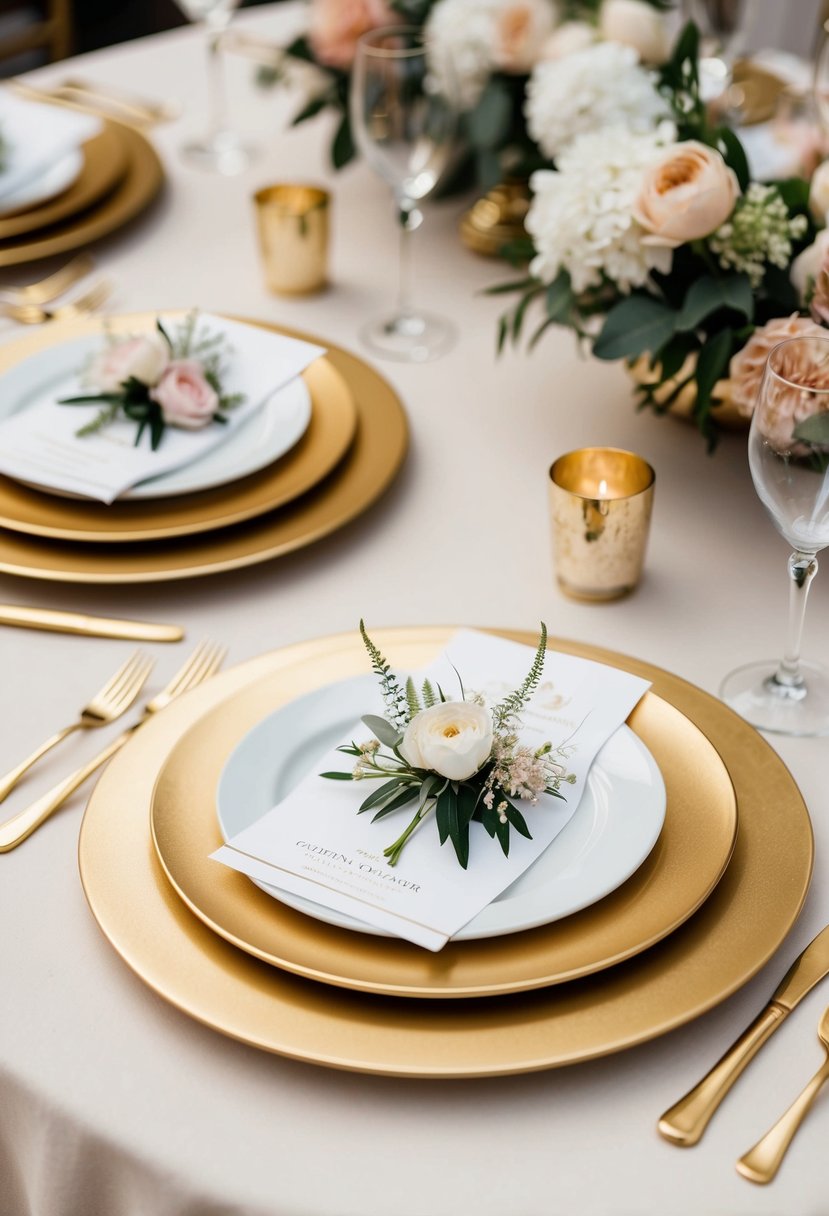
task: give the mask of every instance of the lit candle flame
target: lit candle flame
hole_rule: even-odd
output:
[[[608,487],[607,482],[603,477],[599,482],[598,491],[598,496],[602,498],[606,497],[608,491]]]

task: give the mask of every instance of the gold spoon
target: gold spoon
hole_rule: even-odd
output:
[[[750,1181],[760,1184],[766,1184],[774,1178],[779,1168],[795,1134],[824,1084],[829,1080],[829,1006],[821,1017],[818,1029],[818,1036],[827,1054],[824,1063],[791,1106],[753,1148],[740,1158],[736,1165],[738,1172]]]

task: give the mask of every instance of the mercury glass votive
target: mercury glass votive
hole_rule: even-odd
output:
[[[582,600],[605,601],[621,597],[633,590],[639,580],[644,560],[652,508],[655,475],[651,466],[636,454],[616,448],[584,448],[562,455],[551,465],[549,486],[555,572],[560,588],[568,596]]]
[[[270,291],[283,295],[309,294],[323,289],[327,285],[330,197],[327,191],[314,186],[291,184],[278,184],[258,190],[254,196],[260,247],[263,260],[266,282]]]

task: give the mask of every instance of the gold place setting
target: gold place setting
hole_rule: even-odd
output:
[[[826,50],[817,0],[782,25],[768,5],[648,0],[288,0],[284,3],[192,0],[90,24],[81,0],[71,20],[77,55],[8,76],[0,91],[0,701],[1,970],[9,996],[0,1013],[0,1216],[236,1211],[246,1216],[475,1212],[476,1216],[813,1214],[821,1211],[829,1065],[826,739],[829,735],[829,635],[817,563],[829,540],[829,140],[823,84]]]

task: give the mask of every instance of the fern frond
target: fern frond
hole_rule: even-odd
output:
[[[518,715],[537,689],[543,670],[546,651],[547,631],[545,623],[541,621],[541,631],[538,647],[530,669],[522,685],[496,706],[493,711],[493,719],[496,730],[502,730]]]
[[[410,718],[412,718],[422,711],[417,691],[410,675],[407,680],[405,688],[407,702]]]
[[[368,636],[363,620],[361,618],[359,626],[361,636],[370,658],[373,671],[380,681],[382,695],[388,719],[398,729],[404,729],[410,719],[409,708],[406,694],[398,682],[384,656]]]
[[[427,677],[423,682],[422,691],[422,696],[424,707],[429,708],[436,704],[437,700],[437,696],[431,683]]]

